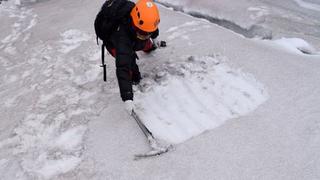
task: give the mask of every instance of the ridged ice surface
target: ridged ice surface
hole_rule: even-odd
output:
[[[164,140],[170,143],[180,143],[203,132],[217,127],[223,124],[226,120],[238,117],[246,114],[254,110],[261,104],[268,99],[268,94],[261,83],[257,82],[252,75],[246,74],[236,69],[232,68],[220,57],[195,57],[191,56],[185,61],[178,64],[174,64],[168,63],[153,70],[155,74],[149,78],[144,79],[140,85],[141,89],[137,93],[136,101],[137,111],[146,125],[157,138]]]

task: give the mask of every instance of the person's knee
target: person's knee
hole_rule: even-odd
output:
[[[118,51],[116,58],[116,67],[118,68],[122,68],[127,67],[125,68],[131,69],[132,59],[130,55],[131,54],[122,54],[121,52],[121,55]]]

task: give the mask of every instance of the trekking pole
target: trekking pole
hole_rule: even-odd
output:
[[[103,43],[101,47],[102,47],[101,52],[102,52],[101,55],[102,63],[100,67],[103,67],[103,79],[106,83],[107,79],[106,65],[105,62],[105,44]]]

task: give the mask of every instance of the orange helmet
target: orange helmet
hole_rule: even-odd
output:
[[[160,22],[160,18],[158,9],[154,2],[151,0],[139,0],[136,4],[134,8],[132,10],[130,14],[132,18],[133,22],[134,25],[141,30],[147,32],[153,32],[158,29],[158,25]]]

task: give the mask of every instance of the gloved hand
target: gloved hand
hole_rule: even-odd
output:
[[[162,47],[166,47],[166,42],[164,41],[158,41],[157,37],[156,39],[152,39],[153,43],[153,45],[157,48]]]
[[[167,45],[166,46],[166,41],[162,41],[158,42],[158,45],[156,46],[161,47],[166,47]]]
[[[144,50],[144,52],[149,53],[155,50],[160,47],[166,47],[166,42],[164,41],[159,41],[156,39],[152,39],[152,47],[150,49],[146,50]]]
[[[129,115],[132,115],[132,111],[134,110],[134,104],[132,100],[127,100],[123,103],[125,104],[125,109]]]

